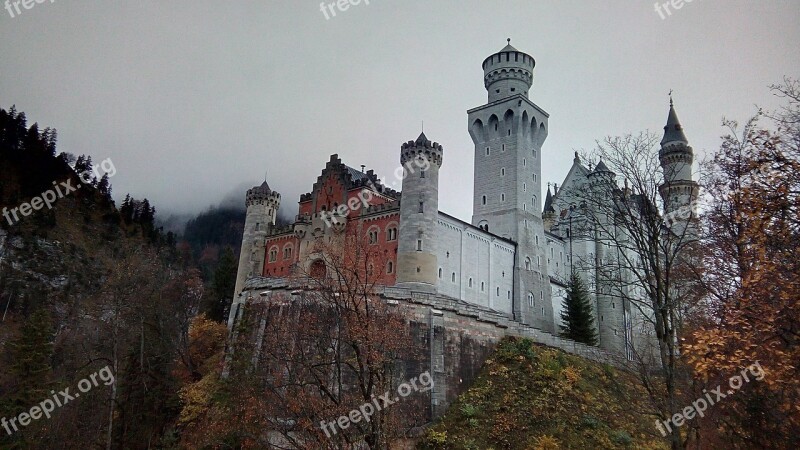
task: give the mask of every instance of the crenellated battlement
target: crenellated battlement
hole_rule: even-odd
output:
[[[421,156],[425,158],[431,163],[441,167],[443,160],[443,146],[436,142],[429,141],[423,132],[416,141],[409,141],[401,145],[401,164],[405,166],[407,162],[413,161]]]

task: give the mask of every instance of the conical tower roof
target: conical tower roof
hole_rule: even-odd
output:
[[[553,199],[552,200],[552,195],[549,184],[548,187],[545,203],[544,206],[544,212],[547,213],[552,212],[554,213],[555,211],[552,205]]]
[[[664,129],[665,131],[664,136],[660,144],[663,146],[667,143],[676,141],[686,143],[688,144],[688,140],[685,135],[673,105],[672,100],[670,100],[670,108],[667,123]]]

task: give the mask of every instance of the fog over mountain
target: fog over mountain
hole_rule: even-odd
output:
[[[755,104],[769,108],[777,105],[766,87],[800,71],[800,11],[794,1],[695,1],[665,15],[647,1],[601,3],[521,0],[441,2],[374,0],[332,14],[315,1],[244,1],[223,4],[204,0],[161,2],[44,2],[13,16],[0,10],[0,105],[25,111],[31,120],[58,128],[60,151],[91,154],[97,160],[112,158],[118,171],[112,182],[117,203],[128,193],[151,200],[161,216],[198,212],[213,204],[244,201],[235,197],[268,176],[270,186],[283,194],[282,215],[292,217],[300,194],[308,191],[333,152],[354,168],[364,164],[391,182],[399,160],[400,144],[418,136],[423,120],[428,137],[445,145],[440,209],[469,221],[471,216],[473,160],[466,111],[486,101],[480,62],[512,39],[512,45],[537,59],[530,99],[550,114],[550,133],[544,146],[543,181],[561,183],[571,163],[573,149],[591,148],[597,138],[645,130],[659,132],[665,121],[670,88],[690,142],[700,156],[719,145],[722,116],[744,120],[755,112]]]

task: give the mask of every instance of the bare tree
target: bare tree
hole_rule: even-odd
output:
[[[601,142],[589,158],[597,163],[586,184],[564,188],[565,192],[558,194],[572,200],[570,216],[574,228],[573,237],[598,243],[587,259],[572,262],[590,276],[599,303],[617,303],[623,308],[625,343],[624,353],[634,364],[651,399],[654,415],[661,420],[668,420],[685,406],[680,399],[681,387],[689,382],[680,362],[679,340],[683,332],[685,319],[695,303],[690,274],[697,270],[693,263],[698,234],[694,204],[687,204],[685,195],[679,203],[669,192],[660,162],[657,136],[647,133],[620,137],[610,137]],[[685,448],[689,438],[684,439],[674,425],[669,434],[673,449]],[[696,192],[689,192],[689,198],[696,196]]]
[[[410,399],[404,404],[375,410],[368,420],[360,420],[343,428],[335,422],[337,418],[376,400],[411,375],[414,358],[410,329],[405,317],[379,296],[387,257],[380,248],[354,233],[340,232],[329,241],[319,240],[311,250],[308,262],[299,267],[290,284],[302,288],[294,291],[274,291],[261,301],[250,302],[240,329],[231,380],[247,379],[246,383],[234,381],[240,394],[235,407],[249,409],[248,405],[259,404],[258,427],[248,430],[244,438],[272,448],[300,449],[307,448],[353,448],[366,445],[369,449],[387,448],[392,439],[399,437],[426,417],[424,404],[414,404],[421,399]]]

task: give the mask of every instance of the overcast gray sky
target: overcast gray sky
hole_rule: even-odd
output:
[[[514,46],[537,60],[530,99],[551,114],[549,136],[543,148],[543,180],[561,183],[571,163],[573,149],[591,148],[597,138],[647,130],[660,132],[667,118],[669,89],[674,89],[676,108],[693,147],[699,153],[718,147],[722,116],[746,121],[756,106],[777,106],[767,87],[787,76],[800,77],[800,5],[797,0],[695,0],[662,19],[651,0],[580,1],[576,0],[369,0],[325,20],[318,0],[252,1],[169,0],[103,1],[55,0],[37,4],[12,18],[7,10],[0,10],[0,106],[25,111],[31,121],[59,129],[59,151],[91,154],[96,161],[111,157],[118,171],[112,182],[117,200],[128,192],[138,198],[149,197],[161,214],[195,211],[216,203],[234,190],[260,183],[268,170],[270,186],[282,193],[285,213],[296,214],[298,195],[308,191],[333,152],[354,168],[363,163],[389,179],[399,163],[400,143],[417,137],[424,119],[426,136],[444,145],[445,153],[440,190],[440,209],[468,221],[471,217],[473,147],[467,131],[466,110],[486,103],[481,66],[483,59],[502,48],[510,36]]]

